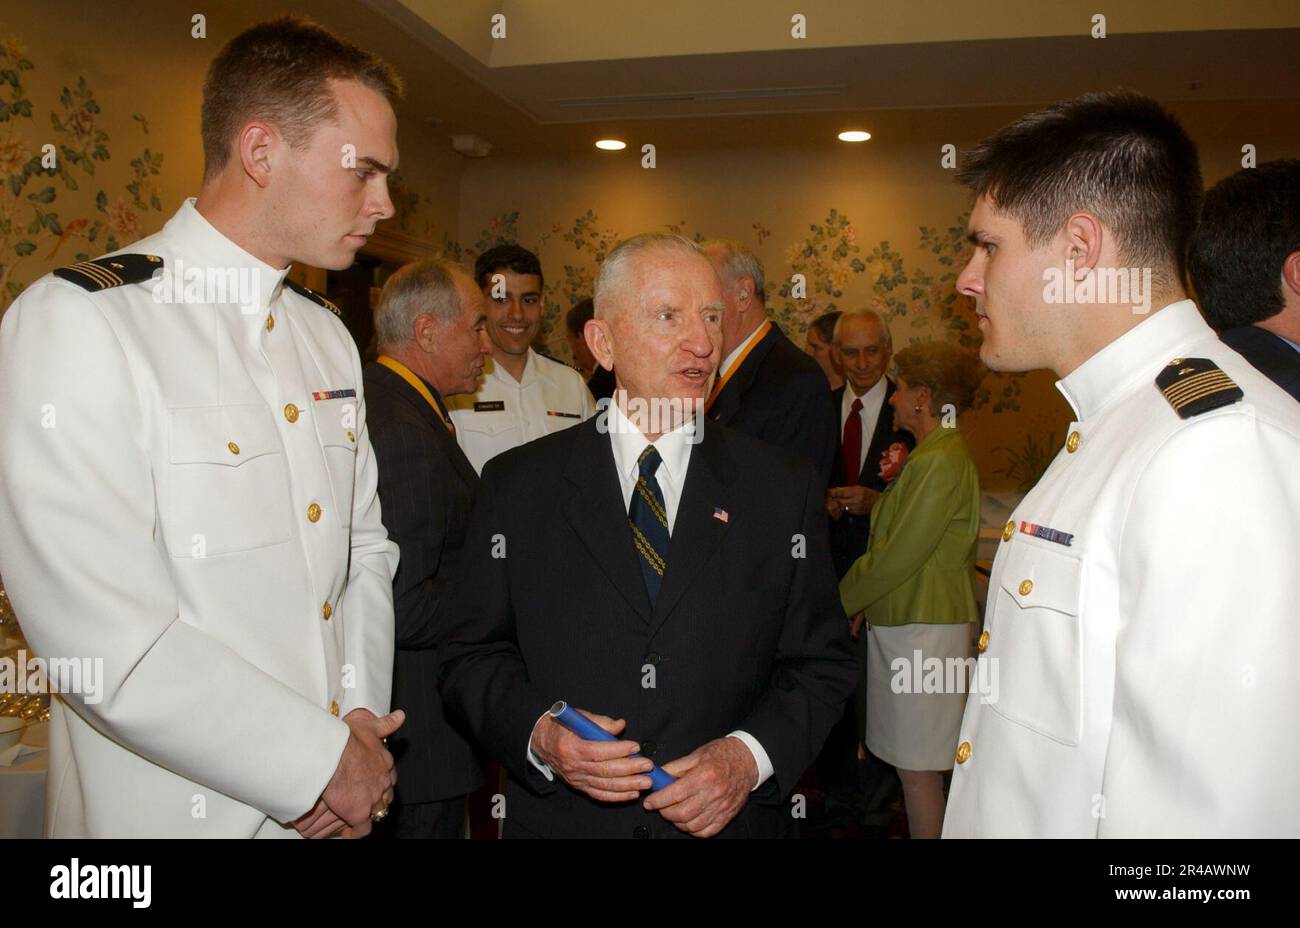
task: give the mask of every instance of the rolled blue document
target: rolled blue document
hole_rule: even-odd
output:
[[[590,719],[561,700],[556,702],[549,711],[550,715],[574,733],[585,740],[600,741],[615,741],[620,739],[610,734]],[[655,792],[675,782],[675,778],[655,764],[648,773],[652,783],[651,791]],[[636,757],[644,756],[638,753],[629,756]]]

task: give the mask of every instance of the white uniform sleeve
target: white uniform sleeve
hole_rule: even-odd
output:
[[[27,638],[42,657],[103,659],[100,693],[65,697],[69,706],[107,736],[158,765],[261,810],[280,821],[290,821],[310,809],[330,779],[349,735],[346,725],[192,625],[179,621],[179,606],[158,532],[154,482],[146,446],[146,417],[165,413],[145,406],[119,340],[99,307],[74,285],[52,281],[36,284],[9,309],[0,325],[0,545],[0,569]]]
[[[1294,477],[1300,442],[1280,428],[1257,420],[1248,407],[1239,412],[1211,414],[1181,430],[1156,453],[1135,488],[1118,552],[1120,626],[1117,635],[1113,723],[1105,763],[1098,835],[1293,836],[1300,832],[1300,802],[1296,799],[1295,772],[1300,766],[1300,742],[1293,733],[1300,711],[1300,679],[1294,664],[1300,649],[1300,579],[1295,560],[1300,547],[1300,481]]]

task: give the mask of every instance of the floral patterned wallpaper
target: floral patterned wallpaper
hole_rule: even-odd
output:
[[[149,124],[143,113],[131,114],[140,138],[128,143],[125,159],[102,125],[103,110],[84,76],[62,88],[55,106],[43,111],[32,103],[25,83],[38,69],[16,38],[0,41],[0,306],[0,312],[30,283],[58,265],[95,257],[155,231],[166,218],[155,180],[162,171],[163,155],[148,146]]]

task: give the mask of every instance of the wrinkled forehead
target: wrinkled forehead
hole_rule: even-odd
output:
[[[689,309],[720,302],[722,297],[720,281],[711,263],[703,255],[669,247],[660,247],[632,257],[630,278],[634,281],[636,303],[641,306],[669,303],[679,308]]]
[[[600,316],[611,321],[639,319],[665,307],[690,310],[722,305],[721,286],[711,265],[702,255],[666,246],[648,248],[627,257],[619,272],[611,296],[601,307]]]

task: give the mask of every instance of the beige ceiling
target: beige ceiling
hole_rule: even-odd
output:
[[[655,0],[285,0],[273,7],[260,0],[223,0],[209,17],[216,42],[252,22],[288,9],[308,15],[391,61],[407,81],[407,99],[398,110],[403,129],[403,161],[431,145],[446,153],[451,134],[474,133],[493,143],[493,155],[592,153],[591,141],[605,133],[682,149],[750,144],[757,135],[789,145],[826,144],[828,134],[855,123],[878,133],[872,144],[977,138],[1025,108],[1090,90],[1125,85],[1153,94],[1195,118],[1204,134],[1300,134],[1300,0],[1219,2],[1008,0]],[[158,25],[193,12],[182,0],[123,0],[122,16]],[[792,9],[808,15],[809,45],[792,48],[786,24]],[[1092,40],[1086,32],[1093,7],[1107,11],[1108,38]],[[490,38],[490,15],[501,9],[507,16],[507,39]],[[766,25],[779,11],[782,30]]]
[[[761,118],[763,126],[780,126],[780,116],[815,113],[840,114],[834,122],[876,124],[883,112],[1035,105],[1093,90],[1127,85],[1167,101],[1300,101],[1300,1],[1262,0],[1228,3],[1153,0],[1129,2],[917,0],[866,3],[861,0],[602,0],[364,0],[375,13],[431,54],[414,63],[415,72],[437,71],[437,81],[412,80],[417,100],[447,127],[482,135],[500,152],[577,149],[601,133],[628,133],[645,120],[674,120],[687,125],[658,127],[655,133],[695,144],[717,137],[719,117]],[[807,15],[808,40],[789,38],[791,9]],[[1091,16],[1099,6],[1107,13],[1107,38],[1091,37]],[[452,84],[474,86],[459,97],[446,93],[448,65],[460,75]],[[491,38],[492,15],[505,13],[506,38]]]
[[[1104,12],[1111,34],[1268,29],[1300,26],[1300,5],[1293,0],[1239,0],[1233,3],[1199,0],[1139,0],[1102,4],[1089,0],[917,0],[910,2],[871,0],[542,0],[390,0],[417,16],[486,67],[501,68],[562,63],[787,50],[1089,35],[1094,13]],[[494,14],[505,16],[506,37],[493,38],[490,27]],[[792,37],[792,18],[796,12],[804,17],[805,38]]]

